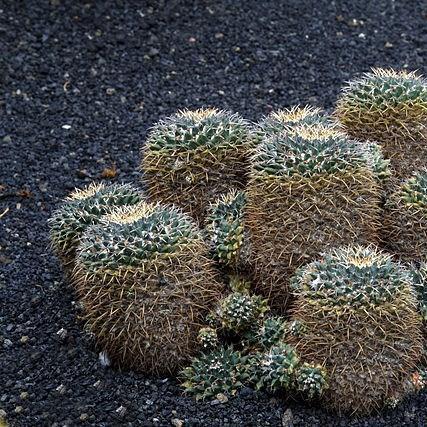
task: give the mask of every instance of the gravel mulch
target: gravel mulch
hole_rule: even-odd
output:
[[[289,0],[285,1],[231,0],[104,1],[88,0],[0,0],[0,406],[11,426],[114,426],[123,425],[162,426],[197,425],[210,426],[422,426],[427,424],[427,393],[421,394],[380,415],[356,420],[327,413],[320,408],[285,401],[279,396],[256,395],[248,389],[226,403],[197,403],[186,397],[173,379],[155,379],[102,366],[92,341],[83,333],[73,293],[63,279],[59,264],[49,249],[47,220],[58,201],[74,188],[101,178],[106,169],[116,165],[119,180],[137,182],[139,151],[147,130],[158,118],[184,107],[215,106],[234,110],[253,120],[277,107],[308,103],[331,108],[343,81],[374,66],[409,67],[427,73],[427,3],[419,1],[378,0],[374,1]]]

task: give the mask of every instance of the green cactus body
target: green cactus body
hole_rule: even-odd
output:
[[[283,133],[266,139],[259,145],[252,159],[252,168],[248,186],[245,222],[250,238],[250,259],[255,271],[255,290],[262,295],[268,296],[270,307],[285,312],[289,294],[288,281],[295,269],[314,258],[318,253],[326,248],[347,244],[377,242],[379,238],[380,199],[381,193],[378,179],[368,158],[369,148],[353,141],[335,129],[319,125],[307,126],[295,127],[292,132]]]
[[[287,323],[283,317],[275,316],[270,316],[263,320],[262,323],[256,323],[250,330],[246,331],[243,337],[243,341],[246,347],[262,351],[268,350],[273,346],[284,340],[287,330]]]
[[[364,414],[380,408],[391,398],[403,393],[405,381],[414,370],[421,356],[422,348],[421,320],[417,310],[417,302],[410,273],[389,256],[371,247],[356,246],[337,249],[328,253],[319,261],[315,261],[299,269],[291,281],[296,298],[292,314],[306,325],[306,331],[298,337],[290,337],[289,342],[294,344],[300,358],[308,363],[323,365],[329,375],[329,387],[323,394],[325,405],[340,412]]]
[[[107,185],[94,183],[82,189],[77,189],[66,198],[64,204],[53,213],[49,221],[51,241],[54,249],[60,257],[66,267],[71,269],[74,261],[76,249],[79,243],[80,235],[90,226],[98,223],[102,216],[106,214],[116,207],[135,205],[143,200],[143,196],[139,190],[128,184],[113,184]]]
[[[205,328],[201,328],[198,334],[198,340],[201,345],[202,349],[202,351],[210,351],[218,347],[219,347],[219,341],[216,329],[215,329],[211,327],[203,327]]]
[[[282,133],[284,131],[291,130],[293,127],[303,125],[315,125],[317,124],[334,127],[334,123],[325,115],[321,109],[310,106],[295,106],[279,110],[271,113],[258,122],[257,131],[257,135],[260,140],[264,137]]]
[[[232,189],[242,189],[246,186],[249,154],[254,138],[250,125],[238,115],[214,109],[203,109],[194,111],[181,111],[157,124],[150,133],[143,149],[142,169],[150,200],[173,203],[189,212],[199,223],[203,223],[210,202],[222,194],[228,193]]]
[[[296,390],[300,392],[309,399],[319,398],[324,392],[328,387],[327,373],[325,369],[320,365],[316,365],[307,363],[304,363],[300,366],[299,366],[295,373],[295,386]]]
[[[238,334],[245,330],[252,328],[256,324],[258,323],[268,309],[268,307],[265,300],[259,296],[254,295],[250,295],[247,293],[234,292],[229,295],[220,301],[216,314],[217,317],[223,328],[231,332]]]
[[[402,183],[396,185],[385,205],[384,228],[389,249],[407,262],[421,262],[426,259],[427,251],[427,170],[424,171],[408,179]]]
[[[219,394],[234,395],[247,381],[246,357],[242,356],[240,352],[234,350],[231,348],[220,348],[209,353],[203,353],[192,361],[192,364],[181,372],[182,384],[186,392],[194,396],[197,400],[201,399],[212,398]]]
[[[233,190],[229,193],[222,196],[209,207],[205,228],[207,239],[214,257],[221,265],[229,267],[235,270],[244,263],[245,247],[245,238],[244,234],[243,221],[245,202],[245,193]]]
[[[292,384],[292,380],[294,371],[299,363],[299,359],[295,350],[292,346],[283,343],[279,343],[263,353],[257,353],[251,356],[251,360],[246,363],[249,368],[249,381],[254,384],[256,388],[272,392],[282,389],[287,390]]]
[[[208,257],[208,250],[197,228],[191,219],[176,208],[142,202],[136,206],[119,209],[101,219],[100,223],[87,229],[80,239],[74,275],[74,282],[85,311],[85,316],[89,330],[94,333],[100,347],[104,349],[117,364],[148,373],[166,374],[175,372],[201,348],[196,336],[207,313],[215,306],[221,295],[223,288],[218,282],[212,263]]]
[[[390,159],[392,167],[399,177],[409,177],[414,170],[419,170],[427,166],[426,126],[427,122],[427,81],[413,72],[374,69],[371,73],[367,73],[360,78],[352,81],[344,89],[337,103],[335,115],[349,134],[358,139],[363,140],[377,141],[381,143],[386,157]]]

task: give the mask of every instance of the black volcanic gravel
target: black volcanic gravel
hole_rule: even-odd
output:
[[[214,106],[236,110],[253,120],[277,107],[308,103],[331,108],[344,81],[375,66],[417,69],[427,75],[427,3],[423,1],[240,0],[157,1],[0,0],[0,408],[12,426],[138,425],[149,426],[191,425],[196,426],[331,426],[427,426],[427,393],[421,394],[378,416],[356,420],[324,412],[320,409],[264,395],[256,396],[249,390],[223,404],[197,403],[183,395],[174,379],[154,379],[131,373],[121,373],[101,365],[91,339],[83,332],[72,290],[63,280],[59,265],[49,248],[47,220],[58,201],[74,188],[99,178],[104,168],[117,164],[119,180],[138,181],[139,150],[147,130],[158,118],[184,107]],[[56,333],[62,329],[68,331],[63,339]]]

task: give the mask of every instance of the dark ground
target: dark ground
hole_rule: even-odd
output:
[[[331,107],[343,82],[373,66],[407,67],[427,73],[427,3],[420,1],[354,1],[306,0],[268,1],[246,0],[210,1],[128,1],[0,0],[0,185],[0,329],[0,406],[12,426],[137,425],[170,425],[173,419],[183,420],[186,425],[224,426],[229,425],[281,425],[284,411],[291,407],[294,426],[427,426],[426,392],[379,416],[355,421],[325,413],[320,409],[247,393],[224,404],[198,404],[183,395],[172,379],[152,379],[130,373],[121,373],[102,367],[89,339],[83,335],[71,289],[63,283],[58,261],[49,250],[46,221],[57,202],[71,190],[101,176],[103,169],[116,163],[121,181],[138,180],[138,153],[147,129],[160,117],[184,107],[214,106],[232,109],[253,120],[277,107],[301,103]],[[62,341],[57,333],[62,327],[69,333]],[[122,406],[127,410],[122,416],[116,410]]]

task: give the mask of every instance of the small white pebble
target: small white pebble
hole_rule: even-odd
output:
[[[115,412],[119,415],[121,416],[125,416],[124,415],[126,412],[126,408],[123,406],[119,406],[121,407],[117,408]]]
[[[62,127],[63,129],[67,130],[71,129],[71,125],[69,125],[65,124],[67,125],[62,125]]]
[[[56,391],[60,394],[64,394],[66,390],[66,387],[62,384],[60,385],[56,388]]]
[[[103,351],[99,353],[99,360],[100,364],[104,367],[107,367],[111,365],[111,362],[106,352],[104,351]]]

